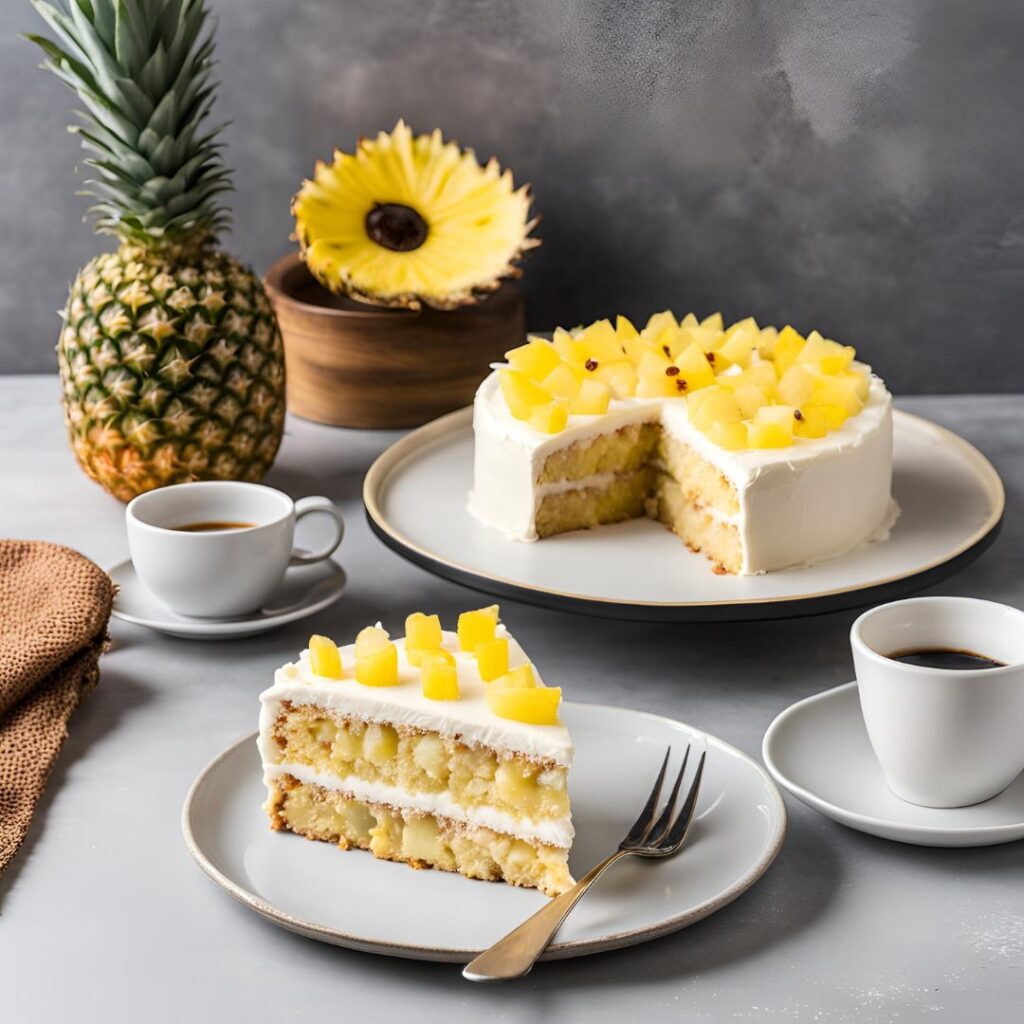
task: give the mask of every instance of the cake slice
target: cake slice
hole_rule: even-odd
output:
[[[259,740],[271,827],[349,848],[368,850],[378,858],[535,888],[553,897],[573,885],[566,861],[573,836],[567,782],[574,747],[558,717],[561,689],[547,688],[519,645],[499,622],[497,605],[461,614],[457,632],[443,631],[438,617],[415,613],[406,620],[406,637],[394,640],[379,625],[362,630],[354,644],[339,647],[329,638],[314,636],[298,661],[277,669],[273,686],[262,693]]]

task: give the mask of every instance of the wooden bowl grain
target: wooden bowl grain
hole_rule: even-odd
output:
[[[471,402],[477,387],[507,350],[522,343],[526,331],[520,290],[511,281],[477,304],[452,311],[392,309],[372,306],[330,293],[316,282],[297,253],[291,253],[275,263],[263,278],[277,316],[284,343],[288,410],[304,418],[331,425],[385,429],[417,426]]]

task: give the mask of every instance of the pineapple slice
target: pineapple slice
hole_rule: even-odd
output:
[[[607,411],[611,396],[611,391],[607,385],[596,379],[587,378],[582,381],[579,392],[572,400],[570,407],[570,413],[574,415],[602,415]]]
[[[637,386],[637,374],[630,362],[623,359],[617,361],[600,363],[591,373],[591,379],[604,383],[615,398],[619,399],[634,396]]]
[[[397,649],[394,643],[386,640],[384,646],[360,655],[357,649],[355,671],[356,681],[366,686],[379,687],[395,686],[398,682],[398,668]]]
[[[758,449],[787,447],[793,443],[793,427],[796,421],[794,414],[796,410],[790,406],[777,405],[761,407],[748,427],[748,442],[750,447]]]
[[[778,383],[778,392],[783,401],[794,406],[802,406],[812,401],[815,393],[814,381],[805,368],[798,363],[794,363],[784,373]]]
[[[716,421],[710,424],[706,432],[709,439],[714,443],[727,450],[740,450],[748,447],[748,427],[746,423],[740,422],[724,423]]]
[[[576,338],[577,343],[582,345],[587,357],[584,365],[589,369],[597,368],[587,366],[589,362],[601,363],[618,361],[623,358],[621,343],[614,328],[609,320],[604,319],[593,323],[583,330]]]
[[[458,700],[460,696],[456,664],[453,655],[445,649],[423,651],[421,666],[422,693],[424,697],[434,700]]]
[[[523,373],[514,369],[504,368],[500,372],[500,382],[503,395],[514,418],[521,420],[528,420],[533,407],[550,402],[552,397]]]
[[[560,357],[550,342],[540,338],[529,338],[527,343],[504,354],[512,368],[535,380],[542,380],[561,363]]]
[[[829,428],[828,416],[825,411],[825,407],[808,405],[794,411],[794,419],[793,432],[795,436],[806,439],[820,438],[827,435]]]
[[[506,688],[493,684],[487,688],[486,698],[490,711],[498,717],[538,725],[559,725],[558,709],[561,699],[561,689],[544,687],[527,689],[519,688]]]
[[[586,350],[582,344],[567,331],[561,328],[554,330],[552,344],[562,361],[578,368],[582,368],[587,358]]]
[[[772,357],[780,377],[797,358],[805,343],[805,339],[788,324],[779,334],[773,348]]]
[[[615,329],[616,335],[620,343],[630,339],[639,337],[639,333],[631,321],[625,316],[621,314],[617,316]]]
[[[737,423],[743,419],[737,399],[725,388],[707,388],[707,397],[699,398],[700,392],[688,399],[688,410],[690,422],[698,429],[705,433],[714,422],[725,423]]]
[[[824,338],[816,331],[811,331],[797,358],[799,363],[815,367],[824,373],[837,374],[847,369],[855,354],[855,349]]]
[[[685,391],[691,393],[715,383],[715,372],[703,349],[699,344],[692,343],[674,360],[680,375],[686,384]]]
[[[582,373],[577,369],[564,362],[559,362],[555,368],[542,379],[541,388],[553,396],[571,401],[576,395],[584,378]]]
[[[539,405],[532,408],[527,421],[529,426],[543,433],[556,434],[564,430],[567,424],[569,412],[569,402],[562,398],[555,398],[543,405]]]
[[[311,669],[314,674],[325,678],[342,679],[342,662],[339,649],[334,641],[322,635],[311,635],[308,645]]]
[[[483,680],[489,682],[509,672],[509,646],[507,638],[499,638],[477,644],[476,655],[478,669]]]
[[[512,689],[523,688],[532,688],[538,686],[532,664],[526,664],[511,670],[494,680],[495,687]]]
[[[416,612],[409,615],[406,620],[406,639],[405,648],[408,661],[415,666],[420,665],[423,651],[441,648],[443,638],[439,616],[435,615],[428,616],[420,612]]]
[[[458,620],[457,633],[461,651],[475,652],[479,644],[495,640],[495,632],[499,617],[499,605],[493,605],[480,609],[461,613]]]

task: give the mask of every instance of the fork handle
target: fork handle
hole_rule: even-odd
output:
[[[555,898],[520,925],[478,956],[463,969],[463,976],[470,981],[491,982],[515,979],[526,975],[549,944],[560,926],[578,901],[595,881],[614,863],[629,852],[624,850],[617,850],[593,868],[570,889]]]

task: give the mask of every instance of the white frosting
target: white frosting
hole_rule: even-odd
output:
[[[737,491],[741,513],[731,519],[738,528],[743,552],[743,575],[809,564],[847,552],[867,541],[885,539],[899,512],[891,496],[892,438],[891,397],[880,379],[871,374],[868,400],[859,414],[846,420],[840,428],[819,439],[798,439],[788,448],[730,451],[720,448],[689,423],[687,405],[682,399],[614,399],[603,416],[571,416],[565,430],[555,435],[542,433],[512,416],[501,392],[497,369],[480,386],[474,402],[474,487],[469,497],[469,510],[477,519],[519,541],[535,540],[535,514],[545,494],[610,482],[610,474],[573,483],[539,484],[537,479],[550,453],[639,422],[656,422],[721,472]]]
[[[313,674],[308,651],[303,651],[298,662],[285,664],[275,672],[274,684],[260,695],[261,706],[258,743],[266,783],[286,772],[301,780],[350,793],[358,799],[444,815],[458,821],[485,826],[501,832],[568,848],[573,834],[569,816],[545,821],[518,819],[490,808],[463,808],[447,794],[418,794],[382,784],[323,774],[301,765],[281,763],[271,734],[284,702],[314,706],[365,721],[412,727],[458,739],[465,743],[518,754],[567,767],[572,764],[573,746],[566,727],[532,725],[495,716],[486,705],[486,685],[479,673],[474,655],[460,651],[456,634],[445,631],[442,646],[455,657],[460,693],[458,701],[434,701],[423,696],[420,669],[407,661],[404,638],[395,640],[398,654],[398,684],[391,687],[369,687],[354,681],[355,645],[341,647],[342,679],[331,679]],[[510,669],[530,662],[517,641],[499,624],[495,635],[508,638]],[[537,683],[544,682],[534,666]]]
[[[482,826],[498,832],[562,848],[571,847],[574,831],[569,817],[541,820],[517,817],[487,806],[464,807],[456,802],[447,791],[435,793],[416,793],[377,782],[371,782],[354,777],[345,778],[316,771],[308,766],[296,763],[264,764],[264,778],[268,783],[283,775],[290,775],[302,782],[341,792],[357,800],[409,809],[439,816],[472,825]]]

